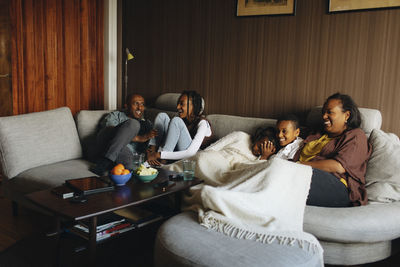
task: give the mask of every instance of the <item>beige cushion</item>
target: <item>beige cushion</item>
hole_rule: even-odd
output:
[[[371,134],[369,140],[373,148],[372,154],[367,166],[366,179],[366,186],[368,198],[371,201],[386,202],[400,201],[400,142],[398,137],[394,134],[382,132],[382,130],[374,129]]]
[[[213,114],[206,117],[209,122],[210,122],[213,133],[214,136],[219,139],[234,131],[243,131],[252,135],[258,127],[268,127],[270,126],[275,127],[276,123],[276,119],[271,119],[248,117],[244,117],[229,115]]]
[[[312,234],[320,240],[347,243],[358,243],[379,242],[394,239],[400,237],[400,202],[394,202],[392,203],[378,203],[361,206],[344,208],[331,208],[311,206],[306,206],[304,217],[304,231]]]
[[[2,168],[6,178],[11,178],[26,170],[43,165],[68,160],[82,158],[82,150],[75,123],[69,108],[64,107],[52,110],[0,118],[0,159]]]
[[[96,135],[99,129],[99,123],[104,116],[112,111],[113,110],[82,110],[77,113],[76,118],[76,123],[79,135],[81,141],[94,135]]]
[[[257,267],[272,266],[279,267],[289,266],[304,267],[321,266],[321,259],[317,250],[310,249],[308,245],[304,245],[302,248],[297,245],[281,245],[277,239],[269,243],[263,243],[250,240],[235,238],[229,236],[204,227],[198,223],[197,214],[193,212],[183,212],[167,220],[159,229],[157,234],[154,252],[154,266],[158,267],[183,266],[208,266],[229,267],[234,266]]]
[[[94,161],[98,156],[100,152],[99,148],[97,146],[96,139],[99,128],[99,122],[112,110],[82,110],[77,113],[76,118],[76,123],[78,132],[82,147],[85,158]]]
[[[68,179],[78,178],[91,176],[95,176],[95,174],[89,171],[91,163],[82,159],[75,159],[37,167],[27,170],[21,173],[13,179],[6,181],[8,191],[5,191],[6,197],[13,198],[16,192],[19,194],[25,194],[58,186],[64,183]]]
[[[164,93],[166,94],[161,94],[156,100],[155,104],[155,108],[166,111],[176,111],[177,104],[180,94],[181,93]]]
[[[369,136],[373,129],[380,129],[381,127],[382,121],[382,117],[380,111],[375,109],[365,108],[359,108],[359,109],[361,116],[362,122],[360,128],[365,132],[367,136]],[[313,127],[317,127],[321,125],[323,125],[322,116],[322,106],[318,106],[311,109],[307,117],[307,126]]]

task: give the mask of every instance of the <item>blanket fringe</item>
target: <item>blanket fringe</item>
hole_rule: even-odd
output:
[[[253,232],[248,230],[245,230],[241,228],[226,222],[218,219],[214,217],[208,213],[204,213],[201,217],[201,225],[207,228],[234,238],[241,239],[252,240],[263,243],[268,244],[272,244],[275,240],[280,245],[294,246],[296,245],[300,248],[310,252],[317,253],[320,251],[318,245],[307,240],[270,233],[266,234]]]

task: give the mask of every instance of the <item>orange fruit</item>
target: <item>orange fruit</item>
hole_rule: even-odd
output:
[[[122,169],[115,169],[117,170],[112,170],[112,174],[117,175],[121,175],[123,171]]]
[[[117,164],[114,168],[125,169],[124,165],[120,163],[121,164]]]
[[[125,169],[122,171],[122,175],[125,175],[130,173],[131,172],[127,169]]]
[[[123,164],[117,164],[116,167],[115,165],[111,171],[112,174],[117,175],[121,175],[124,169],[125,169]]]

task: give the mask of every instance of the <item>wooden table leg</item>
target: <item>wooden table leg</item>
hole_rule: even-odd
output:
[[[93,216],[95,217],[91,217],[89,221],[89,252],[90,266],[96,266],[96,236],[97,220],[97,216]]]
[[[61,224],[60,217],[56,216],[54,218],[54,230],[55,234],[56,250],[54,262],[54,266],[60,266],[61,258],[61,243],[60,239],[61,229]]]

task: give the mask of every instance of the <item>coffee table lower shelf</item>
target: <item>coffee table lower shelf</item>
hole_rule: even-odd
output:
[[[98,223],[96,235],[96,243],[100,244],[133,230],[137,230],[150,224],[161,221],[164,221],[178,213],[175,209],[155,203],[147,203],[140,207],[130,207],[113,212],[112,215],[104,216],[98,218]],[[87,241],[89,240],[89,234],[88,221],[84,222],[78,222],[72,226],[66,227],[63,231],[77,236]]]
[[[176,213],[180,211],[182,192],[190,188],[203,182],[202,180],[195,178],[189,181],[180,180],[168,181],[172,174],[177,174],[160,168],[158,177],[150,183],[142,183],[131,179],[126,185],[117,187],[112,191],[89,195],[86,202],[82,203],[74,203],[67,199],[62,198],[53,193],[51,189],[35,192],[25,196],[35,204],[54,214],[56,232],[61,234],[61,220],[67,220],[75,223],[86,220],[88,229],[87,245],[89,249],[91,264],[95,266],[97,239],[98,216],[110,213],[130,207],[140,207],[161,201],[164,199],[173,197],[173,205],[167,204],[162,206],[164,207],[169,205]],[[173,214],[161,216],[165,219]],[[165,187],[159,185],[165,183],[169,185]]]

